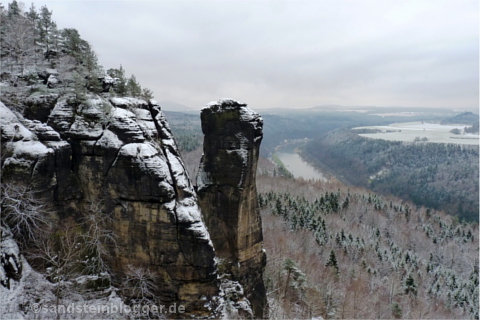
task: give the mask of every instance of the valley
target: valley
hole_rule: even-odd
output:
[[[478,159],[478,146],[450,144],[393,142],[366,138],[355,134],[350,125],[340,126],[316,138],[301,138],[294,124],[292,128],[296,133],[290,137],[284,133],[291,129],[284,127],[281,141],[268,130],[294,121],[286,115],[271,117],[265,117],[265,140],[276,140],[278,144],[268,151],[269,157],[261,157],[257,171],[257,186],[263,222],[264,244],[268,256],[265,277],[269,301],[270,317],[280,319],[303,318],[400,318],[407,319],[440,318],[457,319],[478,319],[478,223],[459,219],[447,206],[419,205],[406,198],[421,189],[413,189],[402,197],[394,194],[384,183],[389,172],[402,168],[406,171],[392,175],[405,177],[410,171],[410,184],[419,173],[406,163],[391,160],[405,158],[421,167],[425,163],[435,164],[430,158],[440,160],[459,156],[463,160],[453,161],[456,167],[463,168],[463,175],[457,170],[452,177],[444,175],[454,167],[442,168],[437,164],[437,172],[444,172],[442,177],[455,183],[456,189],[474,188]],[[352,160],[362,161],[366,155],[384,160],[382,147],[392,144],[393,152],[386,168],[380,165],[374,174],[366,175],[365,166]],[[195,171],[201,152],[198,150],[185,154],[187,166]],[[479,193],[471,191],[450,197],[445,203],[454,204],[453,198]],[[438,184],[446,181],[430,174],[428,179]],[[308,123],[313,115],[304,115],[303,121]],[[471,209],[479,206],[473,197]],[[304,135],[314,134],[304,127]],[[442,155],[442,146],[450,152]],[[323,152],[323,157],[314,157],[319,152]],[[360,185],[364,176],[368,183]],[[390,186],[403,184],[393,181]],[[428,194],[418,195],[428,199]],[[268,119],[280,120],[268,123]],[[294,119],[303,119],[297,114]],[[344,120],[351,116],[346,114]]]
[[[305,108],[301,105],[260,110],[241,101],[256,100],[239,86],[239,99],[214,99],[206,88],[198,98],[208,97],[202,110],[161,97],[160,103],[153,99],[153,91],[141,85],[132,73],[129,77],[121,65],[103,67],[91,45],[73,28],[59,29],[46,5],[38,11],[14,0],[6,6],[0,5],[2,23],[0,91],[1,154],[0,241],[0,318],[5,319],[312,319],[479,319],[479,171],[478,114],[450,108],[430,108],[324,105]],[[60,314],[57,307],[78,304],[89,309],[108,306],[124,309],[147,308],[147,313],[120,314],[104,308],[91,314]],[[156,70],[158,75],[172,82],[172,73]],[[157,53],[155,60],[166,66],[167,57]],[[262,98],[271,106],[275,99],[266,92]],[[183,97],[194,95],[185,88],[180,91]],[[222,81],[217,79],[208,87],[217,87]],[[160,66],[153,62],[148,65],[150,71]],[[187,73],[175,73],[188,79]]]

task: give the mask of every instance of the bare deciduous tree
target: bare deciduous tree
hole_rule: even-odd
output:
[[[2,36],[2,50],[10,59],[11,67],[11,71],[13,71],[13,66],[15,65],[21,68],[21,72],[23,75],[27,61],[33,57],[35,49],[34,45],[34,26],[28,19],[20,15],[10,18],[3,18],[1,22],[3,24],[6,31]]]
[[[126,278],[123,285],[126,294],[134,299],[139,303],[141,302],[150,301],[157,295],[158,287],[156,283],[157,275],[146,267],[128,265],[127,267]]]
[[[7,182],[1,185],[1,194],[0,205],[2,214],[1,215],[1,222],[12,231],[16,240],[24,244],[30,241],[37,241],[39,237],[48,226],[48,217],[49,213],[47,204],[38,197],[33,187],[18,183]]]
[[[85,269],[87,273],[100,273],[109,276],[111,272],[110,268],[106,262],[105,258],[109,255],[108,246],[110,244],[116,245],[115,235],[112,230],[108,230],[108,226],[111,221],[111,217],[105,213],[103,204],[100,202],[91,202],[90,207],[84,218],[83,227],[85,231],[82,237],[84,248],[88,254],[89,258]]]

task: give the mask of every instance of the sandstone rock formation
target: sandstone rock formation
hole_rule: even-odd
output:
[[[224,99],[210,103],[201,111],[202,129],[204,136],[204,151],[197,179],[197,191],[200,201],[200,205],[221,265],[222,271],[230,275],[244,287],[245,292],[251,303],[256,317],[262,317],[266,307],[266,295],[263,280],[263,272],[266,261],[266,256],[262,248],[263,241],[261,220],[257,200],[255,177],[260,145],[262,138],[263,118],[244,104],[230,99]]]
[[[92,94],[86,102],[78,103],[72,96],[66,95],[52,103],[46,123],[33,119],[29,120],[0,103],[2,138],[2,181],[18,180],[35,182],[37,188],[55,205],[60,218],[67,216],[80,218],[92,203],[102,204],[104,213],[112,218],[109,227],[115,235],[115,244],[110,246],[111,253],[108,261],[114,273],[114,283],[120,286],[129,266],[147,268],[156,275],[158,294],[165,303],[183,304],[187,310],[208,314],[203,305],[219,293],[214,249],[200,212],[196,195],[166,121],[158,105],[133,98],[112,98],[108,100]],[[31,103],[24,114],[36,115],[34,108],[38,109],[38,104]],[[45,117],[45,106],[40,113]]]
[[[166,304],[182,304],[188,312],[180,316],[220,317],[226,315],[247,317],[260,317],[265,313],[266,299],[262,276],[265,263],[265,254],[262,249],[262,233],[255,188],[255,176],[259,147],[262,137],[262,118],[242,104],[232,100],[223,100],[211,104],[202,111],[202,124],[205,135],[205,154],[198,179],[203,208],[202,214],[197,196],[179,153],[165,117],[156,103],[133,98],[107,98],[92,94],[80,101],[74,94],[31,96],[25,100],[25,108],[22,113],[14,112],[0,101],[2,162],[2,183],[21,181],[34,184],[36,189],[54,208],[54,219],[61,220],[72,217],[80,222],[93,205],[107,218],[107,227],[116,237],[106,245],[110,253],[105,259],[112,271],[112,284],[120,289],[130,269],[138,267],[148,270],[155,276],[156,297]],[[27,263],[21,264],[19,253],[14,257],[2,246],[1,289],[9,290],[9,283],[28,275],[22,275],[22,267],[31,270]],[[34,273],[38,283],[49,284],[40,274]]]

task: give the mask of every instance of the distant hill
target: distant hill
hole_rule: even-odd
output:
[[[473,127],[465,128],[465,132],[468,133],[478,134],[479,132],[479,121],[478,121],[471,126]]]
[[[193,111],[193,109],[191,108],[176,102],[167,100],[163,100],[165,101],[160,101],[159,103],[162,109],[162,110],[167,111],[184,112]]]
[[[458,216],[459,220],[478,221],[479,199],[478,195],[479,187],[479,159],[478,146],[461,147],[454,144],[420,143],[408,143],[366,138],[357,135],[348,129],[338,129],[320,137],[309,141],[303,149],[304,155],[312,162],[329,168],[336,176],[340,176],[353,185],[365,187],[375,192],[394,195],[413,202],[417,205],[443,210],[452,215]]]
[[[465,112],[450,118],[445,119],[441,121],[441,124],[461,124],[472,125],[479,122],[479,115],[475,114],[471,112]]]

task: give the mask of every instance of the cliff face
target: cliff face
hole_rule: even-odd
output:
[[[262,138],[262,118],[242,104],[232,100],[223,100],[211,104],[202,111],[202,128],[205,134],[205,153],[198,179],[200,202],[189,178],[165,117],[156,103],[132,98],[103,98],[93,94],[79,104],[74,95],[52,95],[27,99],[24,113],[13,112],[1,102],[2,183],[33,183],[42,196],[53,204],[58,221],[71,217],[80,222],[92,207],[97,208],[106,219],[106,228],[114,235],[114,239],[106,244],[108,255],[105,259],[112,272],[112,284],[121,288],[131,268],[139,268],[155,274],[155,296],[166,304],[175,303],[185,306],[188,314],[206,316],[220,316],[226,312],[226,300],[240,315],[251,317],[253,312],[256,317],[262,317],[266,304],[266,297],[262,276],[265,263],[265,254],[262,249],[262,232],[255,185],[255,175],[260,143]],[[7,276],[2,282],[21,278],[21,266],[17,267],[18,275],[6,267],[2,270]]]
[[[115,243],[109,246],[110,254],[107,260],[113,271],[115,284],[120,286],[128,268],[139,267],[147,269],[156,275],[157,293],[165,303],[177,302],[185,305],[187,310],[202,311],[205,300],[218,294],[219,288],[216,271],[215,252],[207,230],[203,222],[196,195],[166,121],[158,105],[133,98],[112,98],[108,100],[93,95],[85,103],[77,104],[72,97],[64,96],[51,104],[46,123],[36,120],[28,120],[10,110],[1,102],[2,142],[3,159],[2,164],[3,182],[15,180],[34,181],[36,186],[51,203],[55,203],[60,219],[67,216],[80,217],[90,206],[100,204],[105,214],[110,217],[108,227],[115,235]],[[46,113],[44,103],[31,103],[25,114],[34,115],[39,105],[43,106],[42,115]]]
[[[262,317],[266,306],[266,295],[263,279],[263,272],[266,261],[266,257],[262,247],[263,238],[261,220],[258,207],[255,177],[260,145],[262,138],[263,118],[244,104],[230,99],[224,99],[209,104],[201,111],[202,129],[204,136],[204,153],[197,178],[197,190],[203,214],[208,228],[211,232],[211,238],[223,269],[244,287],[247,297],[251,302],[255,317]]]

